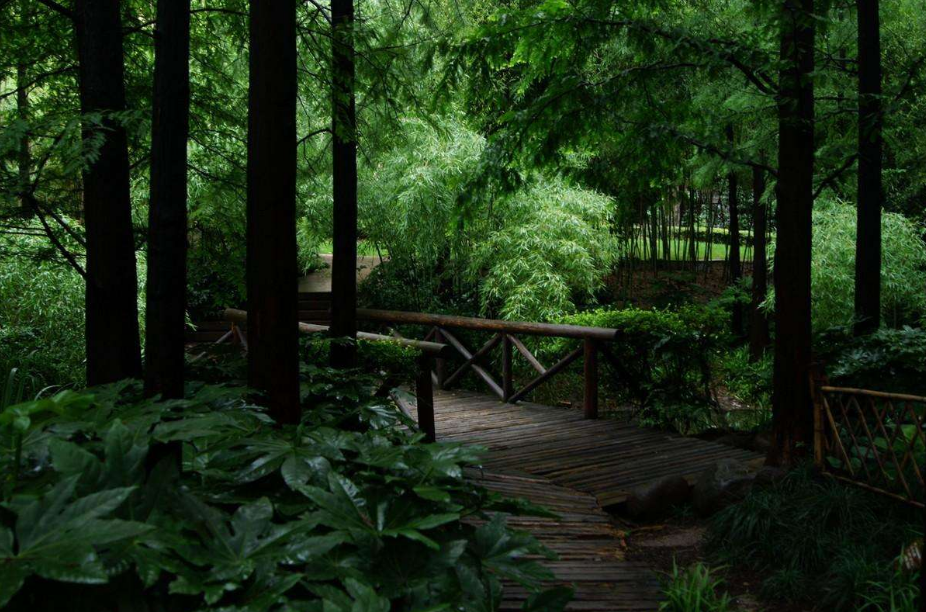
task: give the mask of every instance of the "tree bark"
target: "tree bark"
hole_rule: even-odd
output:
[[[146,355],[145,390],[149,395],[160,394],[164,397],[181,398],[184,392],[184,331],[186,295],[187,191],[187,145],[189,126],[189,97],[190,0],[159,0],[157,6],[157,23],[155,33],[155,59],[150,180],[146,332]]]
[[[300,418],[298,363],[297,258],[295,212],[296,184],[296,108],[297,86],[296,55],[296,5],[292,0],[251,0],[249,13],[250,33],[247,187],[247,263],[246,268],[248,303],[248,383],[251,388],[265,393],[271,414],[277,422],[297,423]]]
[[[333,143],[333,217],[332,310],[331,333],[333,338],[349,339],[347,342],[333,342],[330,355],[331,365],[337,368],[350,368],[356,365],[356,347],[354,341],[356,337],[357,207],[357,161],[354,48],[353,44],[354,10],[353,0],[332,0],[331,7],[332,37],[332,121]]]
[[[857,227],[855,281],[855,333],[862,334],[876,330],[880,324],[881,278],[881,210],[883,197],[882,182],[882,131],[883,117],[881,105],[881,62],[879,20],[879,0],[857,0],[859,88],[858,115],[858,160]]]
[[[754,226],[753,230],[754,250],[752,278],[752,292],[749,351],[750,355],[750,361],[758,361],[763,356],[769,341],[768,320],[760,306],[767,296],[767,260],[766,256],[767,244],[766,240],[767,232],[767,209],[762,199],[765,189],[765,174],[762,169],[753,167],[753,212]]]
[[[29,191],[31,180],[31,172],[32,164],[29,135],[25,133],[19,144],[17,159],[18,167],[19,190],[23,193]],[[29,102],[27,85],[28,81],[27,66],[20,62],[17,66],[17,76],[16,80],[17,92],[16,98],[17,116],[21,121],[28,123],[29,119]],[[23,195],[20,199],[20,206],[21,214],[25,217],[31,217],[33,213],[31,203]]]
[[[125,110],[124,66],[119,0],[77,0],[75,17],[78,45],[80,98],[84,122],[84,141],[99,133],[104,137],[95,162],[83,172],[86,239],[86,324],[87,380],[90,386],[129,378],[138,378],[142,375],[138,319],[136,266],[129,183],[129,166],[126,129],[112,114]],[[101,117],[99,126],[86,117],[97,114]]]
[[[740,256],[740,245],[738,199],[738,177],[732,169],[728,175],[729,238],[729,260],[731,284],[736,288],[742,276]],[[743,310],[742,303],[738,300],[733,303],[731,325],[734,336],[743,337]],[[734,146],[734,134],[732,126],[728,126],[727,135],[731,148]]]
[[[773,443],[767,458],[772,465],[790,465],[807,452],[812,441],[813,422],[809,382],[809,370],[811,359],[811,253],[814,153],[814,94],[812,81],[815,31],[812,0],[784,0],[781,27],[779,114],[779,176],[777,190],[777,235],[774,274],[776,295],[773,400]]]

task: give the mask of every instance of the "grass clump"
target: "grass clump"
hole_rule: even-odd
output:
[[[905,545],[922,536],[921,517],[907,508],[857,489],[817,476],[808,465],[793,471],[781,480],[766,487],[757,487],[740,503],[723,510],[715,516],[709,530],[708,549],[720,559],[732,565],[749,567],[766,575],[760,593],[767,599],[794,601],[815,601],[827,610],[906,610],[891,605],[890,600],[900,601],[906,596],[913,605],[918,573],[896,570],[896,559]]]
[[[696,563],[684,569],[673,563],[673,569],[665,578],[663,588],[665,599],[660,605],[659,612],[726,612],[732,609],[732,600],[726,592],[719,592],[724,581],[716,575],[720,568],[712,568],[702,563]]]

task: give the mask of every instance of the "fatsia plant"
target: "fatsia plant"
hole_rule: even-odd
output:
[[[65,605],[82,611],[128,598],[142,598],[157,609],[242,611],[287,610],[414,610],[452,608],[468,611],[497,610],[504,580],[514,580],[536,594],[525,608],[556,610],[568,600],[568,590],[541,591],[540,582],[553,577],[542,566],[524,557],[549,554],[530,536],[508,530],[504,517],[507,512],[545,513],[522,502],[505,500],[463,479],[462,468],[479,460],[473,448],[425,443],[398,409],[374,396],[364,375],[344,393],[327,385],[332,373],[316,368],[305,370],[304,391],[318,403],[297,426],[278,427],[238,388],[191,384],[187,400],[143,399],[139,384],[129,381],[84,392],[64,391],[53,397],[7,406],[1,413],[3,483],[0,505],[0,607]]]

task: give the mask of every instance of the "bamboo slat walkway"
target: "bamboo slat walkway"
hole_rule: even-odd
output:
[[[759,458],[758,454],[706,441],[646,429],[609,419],[586,420],[578,410],[556,408],[531,403],[505,404],[490,396],[468,391],[434,391],[434,406],[437,440],[476,444],[489,448],[481,470],[470,470],[468,476],[491,490],[532,501],[557,513],[560,518],[510,517],[509,525],[528,531],[560,556],[558,560],[544,562],[555,574],[557,583],[574,585],[575,597],[566,609],[588,612],[634,611],[657,611],[661,595],[657,576],[649,567],[625,560],[622,534],[602,507],[622,503],[634,487],[671,475],[681,475],[691,480],[715,462],[726,457],[747,461]],[[528,594],[516,585],[505,585],[503,609],[519,609]]]
[[[508,496],[528,499],[556,513],[559,518],[508,517],[508,525],[515,529],[528,531],[548,548],[558,553],[558,560],[542,562],[555,574],[555,581],[546,586],[566,585],[575,588],[574,597],[566,609],[586,612],[651,611],[658,609],[661,595],[657,576],[645,565],[628,561],[624,558],[623,535],[612,523],[611,518],[601,509],[592,495],[552,484],[549,480],[516,473],[502,473],[485,470],[476,472],[468,472],[468,476],[489,489]],[[501,610],[520,610],[529,593],[517,584],[505,582]]]
[[[434,391],[435,423],[438,440],[471,443],[487,447],[489,451],[483,466],[494,471],[516,471],[544,478],[554,484],[591,494],[602,507],[623,503],[634,488],[667,476],[681,475],[692,481],[705,469],[720,460],[730,458],[748,462],[762,457],[756,453],[711,442],[648,429],[610,419],[586,420],[578,410],[551,407],[533,403],[503,404],[493,397],[473,391]]]

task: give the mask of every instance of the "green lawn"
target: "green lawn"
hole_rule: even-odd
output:
[[[668,258],[663,251],[663,247],[661,239],[657,245],[658,259],[684,260],[688,259],[686,251],[688,244],[684,241],[677,242],[674,240],[670,240],[670,253]],[[713,243],[711,253],[711,258],[716,260],[724,258],[728,248],[725,244]],[[696,241],[695,246],[698,260],[704,260],[707,251],[708,243],[704,241]],[[753,250],[751,246],[740,246],[741,261],[751,261],[753,258]],[[643,239],[638,237],[635,241],[635,253],[641,258],[643,251]]]
[[[360,256],[375,256],[380,255],[372,243],[365,241],[358,241],[357,246],[357,254]],[[328,240],[318,245],[318,254],[331,254],[333,251],[333,245],[331,240]],[[385,257],[388,255],[386,251],[381,251],[382,256]]]

